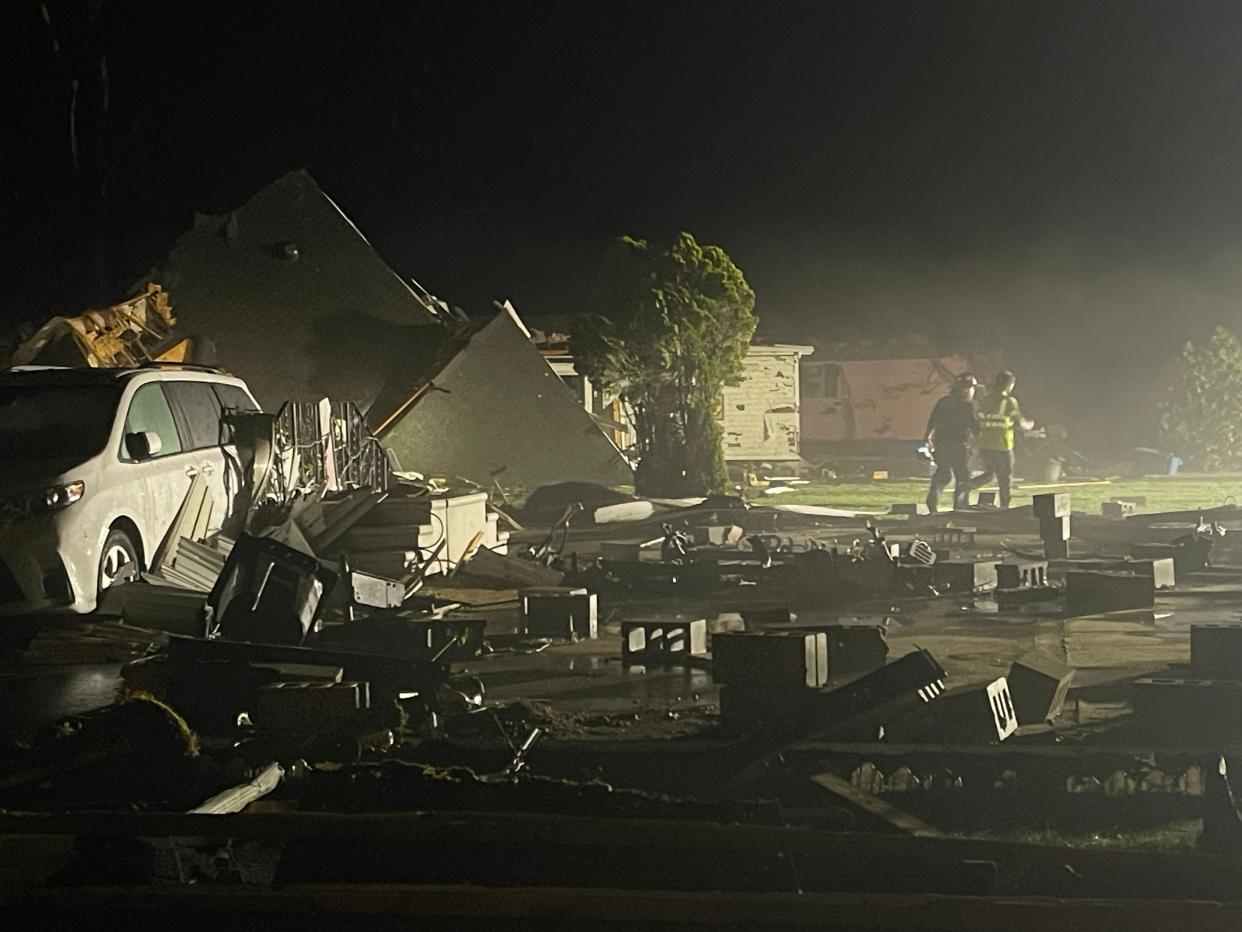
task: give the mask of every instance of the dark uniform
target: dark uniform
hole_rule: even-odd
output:
[[[969,441],[978,429],[972,401],[956,392],[939,399],[929,419],[928,434],[934,434],[933,458],[936,466],[929,488],[927,504],[930,511],[937,512],[939,497],[951,480],[955,480],[954,509],[966,509],[969,505],[969,494],[972,488],[969,464]]]

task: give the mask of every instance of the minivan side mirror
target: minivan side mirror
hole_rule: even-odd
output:
[[[162,448],[162,442],[160,437],[156,432],[150,431],[129,433],[125,435],[125,444],[127,453],[133,460],[140,461],[146,460],[158,455]]]

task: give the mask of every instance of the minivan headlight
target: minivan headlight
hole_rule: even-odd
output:
[[[79,480],[65,484],[25,493],[0,501],[0,521],[10,521],[28,517],[45,512],[61,510],[81,500],[85,493],[85,483]]]

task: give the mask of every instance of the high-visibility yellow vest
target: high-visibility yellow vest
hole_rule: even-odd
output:
[[[1015,426],[1021,418],[1021,410],[1016,398],[1010,395],[1002,395],[996,398],[987,399],[979,406],[978,419],[980,427],[978,435],[978,445],[981,450],[1006,451],[1014,449]]]

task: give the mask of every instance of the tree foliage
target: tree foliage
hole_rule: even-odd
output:
[[[722,429],[714,414],[721,388],[740,383],[745,355],[756,325],[754,293],[741,273],[721,247],[700,245],[691,234],[682,231],[668,249],[659,249],[642,240],[622,236],[611,251],[596,287],[590,319],[574,333],[572,344],[577,370],[627,402],[635,424],[639,462],[636,484],[641,494],[683,496],[726,490],[728,483],[722,448]]]
[[[1161,430],[1165,444],[1195,467],[1210,470],[1242,466],[1242,344],[1234,333],[1223,327],[1217,327],[1205,345],[1185,344],[1176,365],[1168,395],[1161,407]]]

